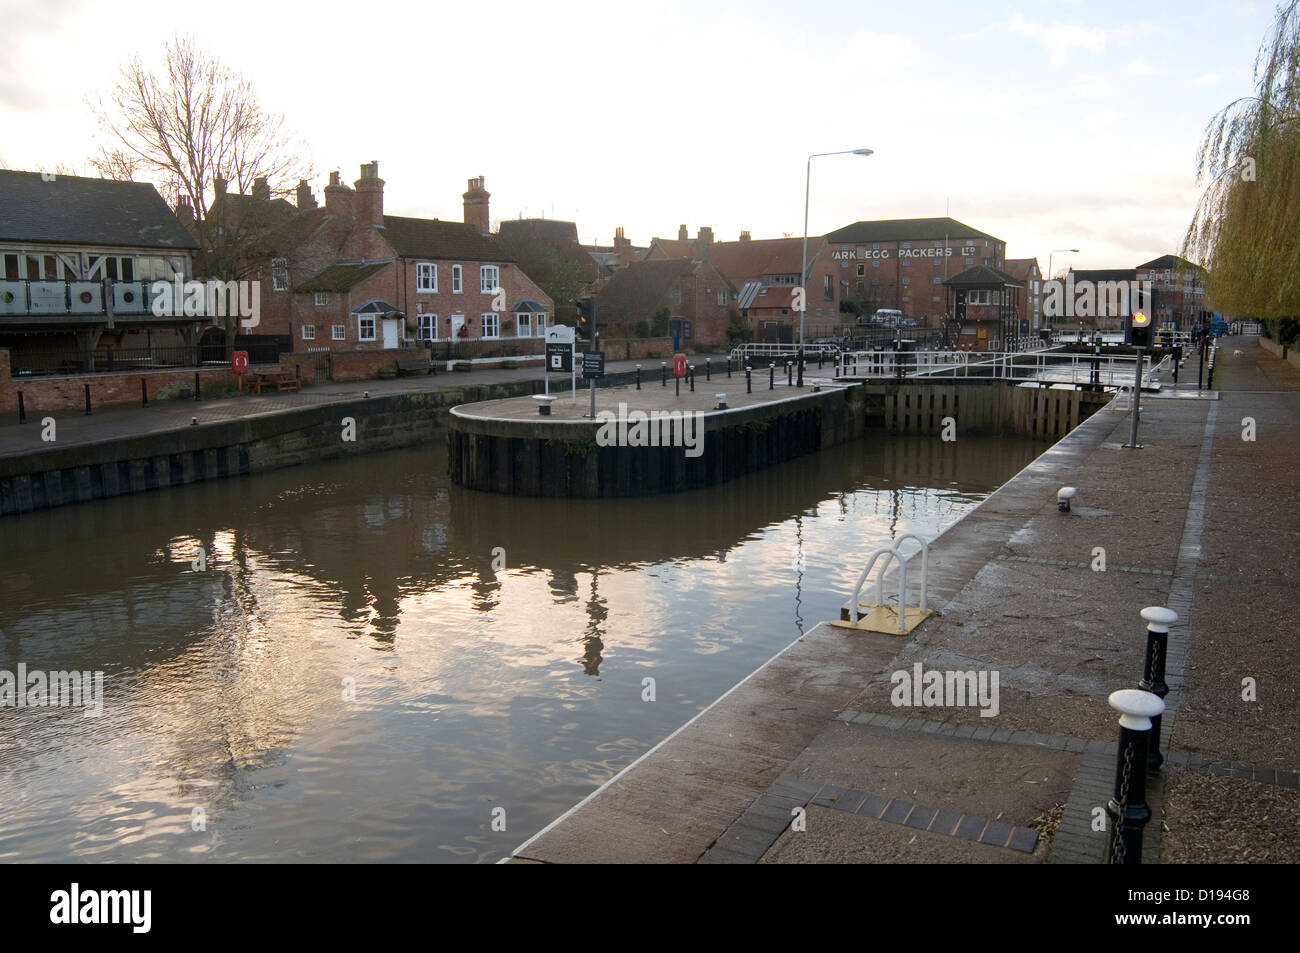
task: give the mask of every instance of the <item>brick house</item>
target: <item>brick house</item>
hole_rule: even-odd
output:
[[[976,265],[962,271],[943,282],[948,298],[948,313],[953,314],[953,323],[947,328],[950,345],[969,350],[994,351],[1015,349],[1019,332],[1021,308],[1026,289],[1023,283],[1006,272],[988,265]]]
[[[488,228],[489,195],[481,177],[471,179],[464,197],[464,222],[385,215],[377,161],[362,165],[353,189],[342,184],[338,172],[331,173],[323,207],[316,207],[309,190],[299,189],[299,208],[293,219],[267,239],[267,256],[257,265],[264,289],[260,335],[289,335],[294,350],[360,350],[410,347],[422,340],[510,345],[515,354],[539,351],[554,310],[552,300],[518,267],[516,257]]]
[[[1043,326],[1042,317],[1042,274],[1036,258],[1022,259],[1006,259],[1004,270],[1019,281],[1025,286],[1025,292],[1020,298],[1019,306],[1020,334],[1027,335],[1035,333]]]
[[[1204,319],[1205,305],[1205,269],[1177,255],[1168,254],[1139,265],[1134,272],[1138,282],[1150,282],[1155,301],[1153,316],[1160,327],[1170,323],[1186,331]]]
[[[669,334],[677,338],[681,346],[709,347],[728,343],[727,330],[732,312],[731,300],[735,290],[729,281],[710,262],[687,258],[670,258],[635,262],[617,271],[595,297],[597,330],[603,333],[614,325],[630,333],[640,321],[652,322],[657,314],[667,310],[669,317]]]

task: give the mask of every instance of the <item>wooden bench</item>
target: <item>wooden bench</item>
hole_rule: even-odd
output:
[[[433,363],[429,358],[412,359],[397,360],[396,364],[397,372],[399,376],[407,374],[423,374],[427,375],[436,372]]]
[[[252,393],[260,394],[263,387],[268,386],[274,386],[277,391],[300,390],[301,382],[293,371],[279,371],[258,372],[252,375],[251,384]]]

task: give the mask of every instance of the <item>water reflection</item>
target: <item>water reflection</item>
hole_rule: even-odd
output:
[[[34,515],[0,523],[0,668],[104,670],[105,715],[95,720],[61,709],[0,709],[0,860],[489,860],[501,855],[703,707],[811,624],[834,615],[869,552],[905,531],[931,537],[962,515],[1042,449],[1032,443],[876,436],[703,492],[630,500],[514,499],[451,487],[442,448],[412,450]],[[490,829],[494,806],[507,808],[507,832]],[[656,702],[642,701],[642,679],[656,679]],[[196,807],[208,819],[206,832],[192,829]],[[207,567],[192,568],[201,547]]]

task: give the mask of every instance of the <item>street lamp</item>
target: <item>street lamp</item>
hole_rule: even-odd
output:
[[[797,359],[798,363],[798,386],[803,387],[803,363],[804,341],[808,291],[807,284],[807,252],[811,162],[811,158],[836,155],[851,154],[865,157],[872,155],[874,150],[867,148],[856,149],[816,154],[812,154],[808,157],[806,171],[805,215],[800,286],[803,293],[801,302],[799,346]]]

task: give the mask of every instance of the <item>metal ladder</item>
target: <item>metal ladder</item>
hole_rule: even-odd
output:
[[[884,599],[884,574],[892,561],[897,561],[899,568],[899,587],[897,607],[894,611],[897,618],[897,634],[904,634],[930,614],[928,607],[928,562],[929,544],[919,536],[909,533],[898,537],[891,546],[881,547],[872,553],[866,567],[857,580],[849,606],[850,624],[856,628],[860,627],[860,597],[862,589],[880,557],[886,557],[877,572],[875,606],[880,609],[887,608]],[[921,571],[919,615],[912,627],[907,625],[907,576],[908,560],[917,553],[904,557],[899,546],[909,538],[919,544],[922,558]]]

